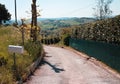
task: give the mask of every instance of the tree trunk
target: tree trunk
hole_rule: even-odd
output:
[[[0,25],[2,25],[2,20],[0,20]]]
[[[32,0],[32,6],[31,4],[32,10],[32,14],[31,27],[31,38],[34,40],[32,41],[37,41],[37,15],[36,4],[36,0]]]

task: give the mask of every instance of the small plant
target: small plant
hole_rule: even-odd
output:
[[[0,57],[0,66],[6,65],[7,63],[7,59],[3,58],[5,57]]]
[[[26,43],[25,44],[25,48],[29,54],[30,56],[34,57],[33,61],[35,61],[41,53],[42,49],[42,46],[40,42],[39,41],[35,42],[34,42],[30,40]]]

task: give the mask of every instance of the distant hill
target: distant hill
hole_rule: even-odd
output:
[[[2,24],[4,25],[11,25],[16,22],[14,21],[16,20],[8,20],[10,21],[5,21],[7,22]],[[21,20],[19,20],[17,21],[18,25],[21,25],[21,23],[22,25]]]
[[[94,18],[84,17],[80,18],[74,17],[70,18],[72,17],[62,17],[60,18],[39,18],[37,19],[38,23],[38,26],[40,26],[42,30],[51,30],[65,27],[70,27],[74,25],[78,25],[91,22],[95,21],[95,19]],[[7,25],[5,24],[10,25],[16,22],[14,21],[16,20],[9,20],[11,21],[6,21],[8,22],[3,25]],[[31,19],[29,19],[24,22],[27,24],[31,23]],[[21,24],[21,20],[18,20],[18,24],[20,25]]]
[[[78,25],[91,22],[95,21],[95,19],[93,18],[88,18],[84,17],[80,18],[75,17],[71,18],[67,17],[62,17],[64,18],[38,18],[38,24],[41,28],[42,30],[46,30],[47,29],[51,30],[59,28],[68,27],[75,25]]]

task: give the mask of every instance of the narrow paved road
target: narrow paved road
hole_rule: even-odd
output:
[[[104,68],[101,67],[97,65],[93,62],[88,59],[86,59],[78,54],[70,50],[69,50],[62,48],[46,46],[44,46],[45,51],[46,53],[46,57],[45,55],[44,60],[42,64],[35,72],[33,76],[31,76],[30,80],[28,80],[26,84],[120,84],[120,76],[110,72]]]

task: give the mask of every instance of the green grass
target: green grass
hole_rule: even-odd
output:
[[[10,68],[12,67],[10,67],[12,64],[12,60],[8,52],[8,45],[13,43],[13,42],[15,38],[16,37],[12,36],[12,34],[13,30],[11,26],[7,27],[4,27],[0,28],[0,58],[5,58],[3,59],[8,60],[6,65],[0,66],[0,76],[1,74],[0,78],[0,82],[1,84],[5,84],[9,83],[10,84],[14,84],[14,82],[13,79],[14,81],[13,74]]]
[[[66,24],[75,25],[79,25],[81,23],[73,20],[67,20],[63,22]]]
[[[0,30],[0,62],[3,62],[3,60],[6,61],[6,64],[4,64],[1,66],[0,67],[0,84],[15,84],[15,81],[20,79],[20,77],[24,80],[25,80],[27,76],[27,75],[25,74],[29,72],[28,68],[33,62],[33,60],[34,62],[36,58],[37,60],[38,55],[37,55],[34,53],[40,54],[39,50],[40,51],[42,51],[42,47],[41,44],[37,44],[31,43],[30,45],[29,41],[25,40],[25,45],[26,43],[25,47],[24,54],[16,54],[16,61],[17,69],[17,73],[14,73],[13,68],[13,53],[9,53],[8,50],[8,45],[21,45],[22,43],[21,37],[21,33],[18,28],[14,28],[13,26],[9,26],[7,27],[1,27]],[[36,47],[31,49],[31,46],[34,47],[32,46],[36,46]],[[32,53],[32,54],[30,53],[31,51]],[[33,50],[34,48],[34,52]],[[36,51],[38,52],[35,52]]]
[[[6,58],[7,56],[8,58],[8,52],[7,48],[10,43],[12,40],[10,35],[11,33],[11,29],[9,28],[0,28],[0,58],[1,56]]]

